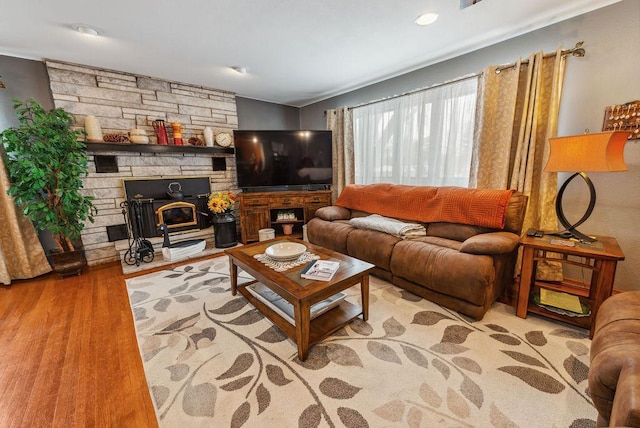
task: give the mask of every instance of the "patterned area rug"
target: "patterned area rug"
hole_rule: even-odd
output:
[[[144,365],[161,427],[227,426],[236,427],[359,427],[595,427],[596,412],[586,390],[590,342],[585,331],[531,316],[524,320],[516,317],[510,307],[496,303],[482,321],[474,321],[372,277],[370,296],[370,318],[367,323],[359,319],[312,348],[305,363],[297,358],[297,346],[241,296],[231,296],[226,256],[126,280]],[[350,301],[359,302],[359,287],[347,291]]]

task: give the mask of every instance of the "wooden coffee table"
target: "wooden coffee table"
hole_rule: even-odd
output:
[[[363,320],[368,320],[369,286],[369,275],[374,265],[325,248],[304,242],[308,252],[314,253],[324,260],[333,260],[340,261],[340,267],[331,281],[318,281],[301,278],[300,273],[306,263],[281,272],[277,272],[256,259],[255,255],[264,253],[268,246],[284,241],[303,242],[292,238],[284,237],[224,250],[230,260],[231,291],[233,296],[239,292],[263,314],[282,330],[285,334],[297,343],[299,360],[305,361],[309,347],[326,337],[362,314]],[[290,323],[268,306],[251,294],[245,287],[256,282],[260,282],[292,304],[294,308],[295,326]],[[336,307],[310,320],[310,307],[314,304],[358,284],[361,286],[362,307],[358,306],[344,300]],[[257,280],[238,285],[238,267],[252,276]]]

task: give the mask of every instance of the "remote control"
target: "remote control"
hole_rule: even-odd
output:
[[[532,237],[540,238],[544,236],[544,231],[540,230],[533,229],[529,229],[526,234],[527,236]]]

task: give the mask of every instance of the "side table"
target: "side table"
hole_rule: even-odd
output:
[[[598,236],[596,242],[590,244],[577,242],[574,247],[555,244],[550,243],[557,237],[551,236],[546,236],[539,238],[525,236],[520,241],[523,251],[521,275],[516,311],[517,317],[526,318],[528,312],[558,320],[590,330],[590,337],[592,337],[595,317],[602,302],[612,294],[615,273],[618,261],[624,260],[624,255],[614,237]],[[578,317],[573,317],[552,312],[535,304],[532,300],[532,295],[538,293],[541,288],[568,293],[579,297],[581,302],[589,307],[591,311],[590,316]],[[587,283],[566,277],[562,282],[552,282],[536,280],[535,275],[537,263],[543,260],[552,261],[575,266],[591,271],[591,280]]]

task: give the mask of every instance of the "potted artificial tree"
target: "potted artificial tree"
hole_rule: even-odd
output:
[[[80,239],[80,235],[86,220],[93,222],[93,216],[98,212],[92,203],[93,197],[83,195],[81,177],[87,175],[87,165],[86,148],[81,139],[84,131],[73,128],[74,118],[61,108],[46,111],[34,99],[25,102],[14,100],[14,109],[17,113],[20,126],[7,129],[0,134],[0,139],[6,151],[6,164],[11,184],[8,194],[12,195],[16,204],[38,229],[49,231],[56,246],[49,255],[53,270],[63,275],[71,273],[80,273],[86,262]]]

